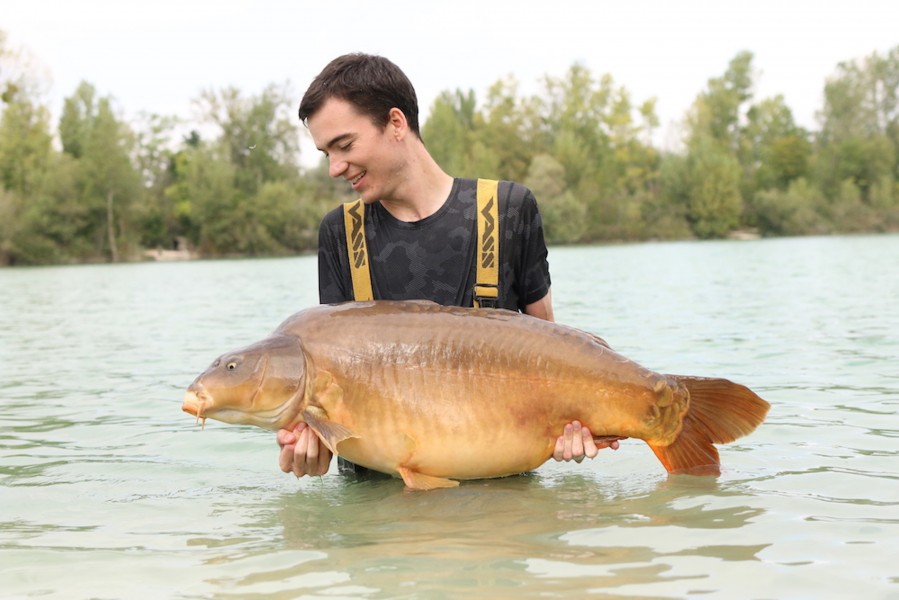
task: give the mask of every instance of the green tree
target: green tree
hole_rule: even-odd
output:
[[[95,256],[95,250],[89,238],[84,235],[82,226],[88,216],[88,209],[81,201],[78,163],[67,154],[56,153],[53,157],[48,173],[38,192],[30,196],[21,215],[21,234],[17,241],[18,257],[16,262],[24,264],[49,264],[79,262]]]
[[[687,218],[695,234],[701,238],[712,238],[724,236],[739,225],[743,206],[740,190],[741,167],[736,158],[722,147],[719,140],[710,138],[694,139],[687,159],[686,190],[688,196],[687,205]]]
[[[708,136],[736,155],[740,152],[742,137],[741,124],[746,104],[752,97],[754,78],[752,67],[753,53],[746,51],[741,51],[731,60],[724,75],[709,80],[705,91],[701,93],[694,105],[690,126],[693,135]]]
[[[285,87],[268,86],[259,96],[245,97],[234,88],[204,93],[196,105],[203,111],[205,121],[215,127],[212,139],[200,141],[195,148],[185,148],[185,155],[176,162],[176,179],[167,193],[179,209],[178,214],[188,215],[193,228],[192,239],[206,254],[239,254],[260,255],[281,254],[308,244],[308,213],[302,205],[308,202],[318,206],[315,198],[300,198],[316,187],[302,183],[299,177],[299,131],[294,112],[292,98]],[[303,232],[299,239],[286,239],[288,232]],[[286,228],[283,222],[301,220]]]
[[[54,157],[49,112],[40,99],[42,83],[27,52],[9,46],[4,32],[0,30],[0,265],[43,262],[42,258],[56,252],[35,251],[31,240],[41,234],[38,224],[33,221],[35,199],[41,194],[52,168]]]
[[[264,183],[297,176],[300,147],[299,127],[293,107],[293,98],[286,86],[269,85],[259,96],[245,97],[237,88],[227,88],[220,91],[205,91],[196,103],[204,120],[218,130],[217,143],[222,145],[225,157],[235,170],[235,185],[244,198],[253,198]]]
[[[518,96],[518,82],[511,76],[494,83],[488,90],[481,126],[474,130],[474,140],[472,145],[471,162],[467,165],[475,175],[483,177],[487,176],[519,181],[524,179],[536,149],[532,140],[533,131],[534,113],[532,105]]]
[[[181,124],[179,118],[154,114],[142,114],[134,126],[135,144],[135,162],[143,187],[143,201],[133,207],[134,218],[139,227],[140,243],[144,247],[170,248],[175,240],[186,234],[186,229],[176,206],[165,192],[174,182],[175,172],[176,142],[177,130]]]
[[[587,239],[616,239],[640,237],[646,233],[642,218],[642,204],[657,194],[658,156],[651,146],[640,139],[650,140],[651,130],[658,123],[652,100],[635,107],[626,88],[617,86],[609,74],[596,78],[582,65],[574,64],[563,79],[545,78],[543,92],[537,105],[542,116],[542,137],[548,141],[543,146],[564,168],[567,189],[587,207]]]
[[[687,156],[685,174],[686,216],[695,234],[700,238],[721,237],[740,224],[744,203],[740,185],[753,171],[755,164],[753,153],[746,149],[747,144],[742,125],[746,103],[752,98],[751,90],[753,83],[752,52],[740,52],[730,62],[724,76],[710,79],[706,90],[697,97],[688,116]]]
[[[8,94],[0,118],[0,185],[25,196],[35,192],[49,166],[53,151],[48,109],[44,106],[38,105],[20,92],[15,94]]]
[[[175,215],[193,246],[206,255],[237,254],[240,242],[236,237],[236,227],[240,218],[238,211],[240,196],[234,184],[236,168],[228,159],[221,145],[209,142],[197,142],[196,145],[189,143],[173,158],[173,182],[164,193],[172,204]]]
[[[659,171],[659,193],[650,197],[642,206],[641,215],[645,224],[647,236],[656,239],[687,239],[695,237],[687,219],[690,195],[689,184],[689,167],[686,156],[682,154],[669,153],[661,157]]]
[[[829,225],[822,215],[826,201],[818,189],[810,185],[806,178],[799,178],[790,182],[787,189],[771,188],[759,191],[754,200],[754,208],[757,226],[762,234],[768,236],[822,234],[830,231]]]
[[[574,64],[563,78],[546,77],[543,84],[544,89],[540,111],[544,116],[544,130],[550,152],[564,167],[569,188],[576,189],[582,180],[591,179],[602,189],[601,178],[603,164],[609,159],[610,147],[608,130],[604,125],[605,118],[614,90],[614,83],[609,75],[597,81],[587,68],[579,64]]]
[[[443,91],[432,104],[427,121],[422,124],[422,137],[430,153],[446,172],[453,174],[462,174],[469,173],[468,159],[474,139],[475,124],[482,121],[481,116],[476,111],[476,99],[473,89],[466,92],[458,90],[454,92]]]
[[[48,110],[41,106],[36,106],[18,94],[5,105],[0,121],[0,190],[2,194],[3,214],[0,220],[0,264],[45,262],[57,253],[47,251],[53,244],[45,244],[42,250],[35,252],[30,249],[32,239],[43,235],[39,225],[31,217],[35,216],[34,203],[44,194],[55,161],[49,124]]]
[[[808,175],[809,162],[812,148],[806,132],[796,125],[792,112],[786,104],[782,95],[760,101],[751,106],[746,113],[747,122],[742,131],[741,142],[741,161],[746,176],[744,191],[745,197],[751,197],[755,190],[763,190],[771,188],[786,189],[791,181]]]
[[[80,234],[90,241],[93,256],[81,256],[86,259],[103,256],[114,262],[119,261],[121,247],[133,255],[137,249],[138,232],[132,227],[132,208],[139,202],[142,191],[140,176],[131,159],[134,148],[133,134],[126,124],[115,116],[110,97],[98,98],[94,86],[83,82],[72,96],[66,98],[59,128],[64,152],[75,160],[78,173],[78,199],[86,211],[80,223]]]
[[[571,243],[581,241],[587,230],[586,215],[586,204],[577,200],[569,189],[565,187],[565,179],[564,167],[552,157],[546,154],[538,154],[532,161],[528,175],[524,182],[535,194],[538,200],[548,243]]]
[[[883,56],[876,52],[862,59],[840,63],[834,75],[828,79],[824,89],[824,105],[820,115],[822,125],[818,140],[817,180],[827,195],[842,202],[846,199],[845,182],[850,179],[860,192],[862,202],[870,203],[874,186],[878,186],[877,194],[883,195],[883,190],[892,188],[889,181],[895,182],[899,171],[899,45]]]

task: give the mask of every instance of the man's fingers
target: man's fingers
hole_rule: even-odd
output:
[[[301,439],[305,434],[306,438],[305,447],[306,445],[306,463],[307,465],[316,463],[320,453],[319,439],[311,430],[307,429],[301,433]]]
[[[583,460],[585,453],[584,438],[582,433],[583,429],[579,421],[575,421],[571,424],[572,428],[570,451],[570,458],[574,458],[575,461],[579,463]]]
[[[584,456],[591,459],[595,458],[599,450],[594,442],[592,434],[587,426],[581,429],[581,443]]]
[[[620,445],[619,440],[623,440],[628,438],[621,436],[601,436],[593,439],[598,449],[606,448],[610,448],[614,450],[619,449]]]
[[[564,428],[563,439],[563,445],[562,460],[569,461],[573,458],[572,450],[572,446],[573,424],[566,424]]]
[[[280,448],[279,461],[279,466],[282,472],[289,473],[293,471],[295,446],[297,442],[297,436],[295,432],[287,429],[280,429],[277,433],[277,442]]]
[[[295,444],[286,444],[282,445],[279,457],[279,466],[282,472],[289,473],[293,471],[294,454]]]
[[[314,437],[308,429],[304,428],[298,431],[297,442],[294,447],[292,456],[291,469],[295,476],[299,478],[309,473],[308,463],[310,462],[309,449],[309,436]],[[312,452],[317,453],[317,446]]]
[[[564,436],[559,436],[556,441],[553,453],[553,459],[557,461],[562,461],[564,452]]]
[[[330,465],[332,454],[321,442],[316,434],[305,426],[298,436],[298,440],[292,455],[292,471],[298,478],[307,475],[325,475]]]
[[[296,435],[293,431],[286,429],[280,429],[277,433],[277,442],[279,447],[283,448],[288,445],[292,445],[296,443],[297,439]]]

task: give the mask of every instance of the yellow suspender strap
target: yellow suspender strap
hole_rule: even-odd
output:
[[[354,301],[366,301],[373,300],[373,295],[367,248],[364,230],[364,216],[365,208],[361,198],[352,202],[348,202],[343,205],[347,247],[353,287]]]
[[[498,284],[499,240],[498,200],[497,193],[498,181],[479,179],[477,183],[477,223],[478,249],[476,282],[473,295],[475,307],[495,308],[498,302],[499,290]]]

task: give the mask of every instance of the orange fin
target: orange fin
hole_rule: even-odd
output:
[[[358,438],[359,436],[343,425],[327,420],[327,415],[322,409],[314,407],[309,407],[301,413],[303,419],[322,441],[324,444],[333,454],[338,455],[337,447],[339,443],[349,438]]]
[[[399,467],[398,471],[407,487],[412,489],[421,490],[430,490],[432,489],[458,487],[459,482],[454,480],[438,477],[421,474],[406,467]]]
[[[667,375],[687,387],[690,395],[689,408],[685,416],[681,432],[672,444],[665,446],[649,444],[654,453],[670,473],[685,473],[703,475],[716,475],[720,473],[718,452],[714,445],[728,443],[751,432],[762,423],[770,407],[769,403],[744,386],[725,379]]]

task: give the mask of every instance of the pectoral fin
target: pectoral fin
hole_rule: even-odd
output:
[[[338,455],[337,447],[339,443],[346,439],[359,437],[350,429],[338,423],[331,422],[327,418],[327,414],[322,410],[315,407],[310,407],[302,412],[303,419],[322,441],[324,444],[333,454]]]
[[[432,489],[458,487],[459,482],[454,480],[426,475],[417,472],[405,467],[399,467],[398,471],[407,487],[417,490],[430,490]]]
[[[333,409],[341,404],[343,397],[343,391],[332,375],[326,371],[318,371],[314,378],[307,381],[306,396],[315,402],[306,407],[301,414],[303,420],[316,434],[333,454],[338,455],[337,447],[339,443],[348,438],[358,438],[359,436],[345,426],[330,420],[328,410]]]

